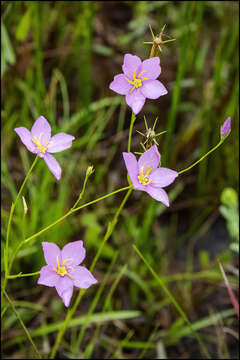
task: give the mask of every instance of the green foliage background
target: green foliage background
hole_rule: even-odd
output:
[[[221,216],[218,211],[222,191],[228,186],[238,191],[239,139],[239,119],[238,96],[239,59],[238,50],[239,34],[238,1],[110,1],[60,1],[56,2],[20,1],[2,1],[1,47],[2,107],[2,240],[4,245],[10,207],[33,160],[33,156],[22,144],[13,129],[19,126],[30,128],[38,116],[44,115],[52,125],[52,134],[63,131],[76,136],[72,149],[55,155],[62,168],[62,179],[58,183],[41,160],[25,187],[24,195],[28,208],[27,216],[23,216],[23,205],[20,200],[17,207],[10,239],[10,256],[20,241],[56,220],[69,209],[80,193],[87,165],[94,165],[95,171],[88,184],[83,201],[89,201],[123,186],[127,186],[126,171],[121,152],[126,151],[131,113],[123,98],[110,91],[108,87],[114,75],[120,73],[124,53],[136,54],[143,59],[148,57],[151,47],[142,43],[151,40],[150,23],[155,33],[159,33],[163,25],[167,24],[165,33],[177,41],[165,45],[160,56],[162,72],[159,78],[168,89],[168,95],[154,101],[148,101],[136,119],[131,150],[139,152],[142,138],[135,130],[144,131],[144,113],[150,127],[158,115],[157,132],[168,130],[159,140],[159,147],[162,157],[162,165],[179,171],[193,163],[218,142],[221,125],[229,115],[232,120],[232,132],[224,144],[197,167],[181,176],[168,189],[171,205],[169,209],[140,192],[134,192],[122,212],[119,223],[109,242],[105,246],[97,265],[95,275],[104,286],[89,321],[94,323],[94,316],[99,316],[99,327],[92,326],[79,338],[81,319],[88,313],[96,292],[96,286],[89,289],[63,344],[61,351],[79,356],[83,355],[78,342],[84,341],[86,358],[94,352],[103,356],[144,356],[143,348],[148,357],[155,358],[160,338],[171,358],[179,351],[189,351],[189,357],[199,353],[198,346],[190,351],[185,343],[186,329],[144,264],[132,248],[132,243],[137,246],[154,269],[170,286],[174,295],[195,325],[204,317],[205,322],[200,328],[210,326],[214,322],[210,312],[225,311],[222,318],[232,316],[234,312],[227,310],[210,296],[220,291],[221,276],[216,259],[221,259],[223,264],[234,263],[233,253],[226,246],[220,251],[215,246],[211,256],[208,247],[196,253],[195,246]],[[124,195],[120,194],[82,211],[45,233],[28,246],[22,249],[12,271],[30,273],[39,270],[44,264],[41,241],[54,241],[61,247],[70,241],[83,239],[87,252],[85,264],[89,266],[103,238],[107,223],[111,220]],[[8,292],[13,299],[26,326],[39,333],[36,344],[44,353],[52,343],[48,327],[52,326],[54,334],[58,321],[64,320],[65,308],[53,290],[37,286],[36,277],[9,281]],[[21,343],[21,330],[14,336],[14,331],[21,328],[10,308],[6,310],[3,328],[7,337],[3,347],[6,355],[19,353],[31,357],[31,348]],[[122,326],[104,325],[106,315],[121,321]],[[222,354],[229,352],[228,346],[234,340],[225,338],[226,348],[222,345]],[[117,279],[111,299],[106,300],[106,294]],[[216,350],[219,339],[211,340],[205,334],[206,342],[214,345]],[[127,322],[128,315],[138,319]],[[111,342],[112,328],[116,333]],[[227,323],[234,326],[233,317]],[[237,282],[229,275],[232,285]]]

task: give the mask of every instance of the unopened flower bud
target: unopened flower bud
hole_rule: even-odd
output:
[[[86,176],[89,177],[94,171],[94,170],[93,166],[88,166],[87,170],[86,171]]]
[[[225,138],[226,137],[230,134],[231,128],[231,119],[229,116],[225,121],[221,127],[221,139]]]
[[[28,210],[28,209],[24,196],[22,196],[23,205],[24,209],[24,215],[26,215]]]

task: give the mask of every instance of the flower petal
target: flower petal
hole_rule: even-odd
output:
[[[133,73],[136,68],[136,71],[141,64],[142,63],[140,58],[137,56],[129,54],[126,54],[124,57],[124,62],[122,67],[124,74],[130,79],[128,80],[133,80]]]
[[[47,153],[44,156],[44,160],[46,163],[49,169],[56,178],[58,180],[60,180],[61,176],[61,168],[59,164],[55,158],[51,155]]]
[[[27,128],[23,127],[18,127],[14,129],[16,133],[17,133],[20,138],[22,142],[27,148],[30,152],[35,153],[37,153],[37,151],[36,147],[32,141],[32,137],[31,133]]]
[[[130,93],[126,95],[126,101],[128,105],[132,108],[132,110],[136,116],[139,113],[144,105],[145,101],[145,97],[142,94],[139,89],[134,89],[132,93],[130,95]]]
[[[72,142],[75,138],[74,136],[64,133],[59,133],[51,137],[47,151],[51,153],[55,153],[61,151],[62,151],[72,146]]]
[[[83,246],[83,241],[79,240],[79,241],[70,242],[64,246],[61,253],[62,257],[62,261],[64,261],[68,259],[72,259],[67,262],[66,261],[66,265],[78,265],[84,260],[86,252],[85,248]]]
[[[58,246],[54,243],[48,242],[42,242],[42,245],[45,259],[47,264],[51,266],[56,268],[57,266],[57,257],[58,255],[59,263],[61,263],[61,251]]]
[[[66,307],[68,307],[70,303],[71,298],[73,293],[73,288],[74,284],[72,279],[65,275],[64,277],[60,277],[60,278],[56,286],[56,291],[57,289],[58,294],[62,299]]]
[[[43,267],[42,268],[40,271],[40,276],[38,280],[37,284],[39,284],[51,287],[56,286],[60,277],[54,270],[51,265],[47,265]]]
[[[47,120],[42,116],[40,116],[35,122],[32,127],[31,132],[32,137],[34,137],[34,136],[38,139],[41,134],[41,144],[43,145],[49,141],[51,136],[51,127]]]
[[[169,206],[169,201],[168,196],[165,190],[164,190],[160,188],[153,187],[150,185],[148,185],[146,190],[149,195],[156,200],[161,202],[167,206],[168,208]]]
[[[149,177],[155,182],[151,183],[151,186],[156,187],[163,187],[167,186],[173,182],[178,175],[178,172],[175,171],[170,169],[161,167],[156,169],[152,172],[151,173]]]
[[[86,289],[92,285],[97,283],[97,281],[94,276],[93,276],[89,270],[82,266],[75,266],[72,272],[71,271],[71,275],[74,279],[74,285],[77,287]]]
[[[134,187],[137,188],[141,187],[141,185],[140,185],[137,177],[138,175],[138,164],[136,158],[134,154],[130,152],[129,153],[125,152],[123,152],[123,156],[128,173],[129,176]]]
[[[161,71],[160,62],[160,58],[158,57],[153,57],[143,61],[139,69],[137,70],[141,72],[144,71],[140,78],[145,78],[145,77],[151,80],[155,80],[160,75]]]
[[[118,94],[125,95],[131,90],[132,86],[126,79],[126,75],[122,74],[117,74],[119,75],[114,76],[114,80],[110,83],[109,88],[114,91],[118,93]]]
[[[167,89],[164,86],[160,81],[156,80],[150,80],[148,81],[144,81],[142,86],[140,89],[141,93],[147,98],[151,99],[155,99],[168,93]]]
[[[139,172],[142,167],[143,167],[143,172],[144,174],[147,167],[148,166],[152,167],[152,170],[156,169],[158,167],[160,160],[160,154],[156,145],[153,145],[153,146],[142,154],[139,159],[138,162]],[[151,174],[150,172],[150,176],[151,178]]]

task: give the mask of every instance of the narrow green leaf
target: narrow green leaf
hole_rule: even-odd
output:
[[[25,39],[29,31],[31,24],[31,17],[32,19],[31,12],[31,8],[29,8],[25,13],[21,19],[16,29],[16,39],[19,41],[21,41]]]

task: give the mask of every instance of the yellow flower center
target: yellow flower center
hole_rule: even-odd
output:
[[[138,76],[137,77],[136,79],[136,68],[133,73],[133,80],[129,80],[128,78],[125,78],[129,83],[133,85],[132,89],[131,89],[130,93],[132,93],[132,91],[136,88],[138,88],[142,86],[142,83],[143,81],[149,79],[147,78],[139,78],[145,71],[140,72]]]
[[[32,138],[31,140],[35,145],[36,143],[36,145],[38,149],[41,153],[45,154],[50,142],[46,142],[44,147],[41,143],[41,137],[43,133],[42,132],[39,136],[39,137],[38,139],[35,135],[33,140]]]
[[[143,185],[147,185],[154,182],[152,179],[149,179],[149,174],[151,173],[152,169],[153,168],[148,165],[147,166],[147,167],[144,173],[143,172],[143,167],[141,167],[140,172],[140,174],[138,176],[139,183]]]
[[[56,259],[57,263],[57,269],[53,267],[53,268],[60,276],[64,277],[66,275],[72,279],[73,280],[75,279],[69,275],[67,271],[68,268],[72,268],[73,270],[73,267],[71,266],[63,266],[68,260],[72,260],[70,258],[63,261],[61,265],[60,264],[58,259],[58,255]]]

